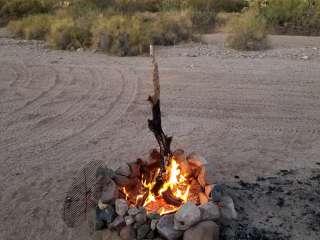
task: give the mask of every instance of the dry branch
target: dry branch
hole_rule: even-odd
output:
[[[161,166],[160,173],[155,186],[152,192],[157,193],[161,187],[163,183],[163,176],[166,171],[167,162],[170,158],[172,154],[170,147],[172,141],[172,137],[167,137],[163,131],[162,126],[161,118],[160,99],[160,87],[158,65],[155,59],[154,52],[153,55],[153,79],[154,95],[149,96],[148,100],[151,104],[152,110],[152,120],[148,120],[148,124],[149,128],[153,133],[160,147],[161,162]]]

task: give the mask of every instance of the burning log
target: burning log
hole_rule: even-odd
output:
[[[169,188],[164,192],[162,194],[163,199],[167,202],[167,203],[177,207],[181,206],[183,202],[182,201],[182,200],[175,197],[172,192],[170,188]]]
[[[172,141],[172,137],[167,137],[164,132],[162,128],[161,116],[160,101],[160,87],[159,76],[158,65],[155,59],[155,55],[152,49],[151,55],[153,58],[153,78],[154,94],[153,96],[149,96],[148,100],[151,104],[152,108],[152,116],[153,116],[152,120],[148,120],[148,127],[153,133],[160,147],[161,165],[160,172],[153,190],[152,190],[156,195],[164,182],[163,176],[165,173],[168,159],[171,157],[172,153],[170,147]]]

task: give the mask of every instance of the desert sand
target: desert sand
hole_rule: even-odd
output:
[[[89,161],[103,161],[111,167],[117,167],[123,162],[146,156],[150,149],[158,146],[147,126],[147,120],[151,115],[147,97],[152,91],[152,78],[151,59],[147,57],[118,58],[89,50],[70,52],[47,49],[42,42],[13,39],[2,29],[0,36],[0,240],[35,240],[88,239],[86,232],[67,228],[63,222],[61,216],[65,194],[77,173]],[[283,169],[314,169],[320,157],[320,38],[288,37],[272,36],[273,49],[261,52],[238,52],[224,48],[220,35],[206,36],[209,45],[196,43],[156,49],[161,81],[161,100],[165,133],[174,136],[173,148],[182,148],[187,152],[197,151],[216,166],[217,183],[234,182],[234,175],[246,181],[254,181],[256,177],[272,175]]]

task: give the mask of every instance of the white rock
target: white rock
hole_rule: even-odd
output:
[[[125,216],[124,219],[126,223],[126,225],[132,225],[135,221],[133,217],[131,216]]]
[[[194,152],[193,152],[187,156],[187,159],[189,163],[199,167],[201,167],[206,164],[208,163],[206,159],[202,156],[201,156]]]
[[[186,230],[192,226],[193,225],[197,223],[201,220],[201,213],[199,208],[193,203],[189,201],[185,204],[175,213],[174,218],[174,228],[177,230]]]
[[[211,202],[206,203],[208,204],[200,205],[201,216],[201,220],[216,220],[220,218],[220,211],[217,205]]]
[[[124,216],[128,210],[128,204],[126,200],[122,199],[116,199],[115,204],[115,209],[116,213],[120,216]]]

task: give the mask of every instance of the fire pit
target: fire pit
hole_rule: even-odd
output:
[[[120,238],[124,240],[137,239],[166,239],[170,240],[181,239],[211,239],[219,239],[219,227],[215,221],[220,221],[224,218],[230,219],[237,218],[232,199],[228,196],[224,196],[220,188],[214,185],[214,167],[198,154],[193,152],[187,155],[183,149],[171,150],[172,137],[167,137],[163,131],[161,123],[160,98],[160,89],[158,67],[153,55],[153,75],[154,95],[149,97],[152,108],[152,120],[148,120],[149,129],[153,132],[160,148],[151,150],[149,156],[145,159],[139,159],[122,165],[115,170],[105,167],[102,163],[85,168],[81,174],[81,181],[73,185],[65,200],[64,211],[64,219],[69,227],[75,226],[80,216],[85,216],[94,230],[101,230],[109,236],[104,239],[115,239]],[[93,212],[93,216],[90,216],[89,212]]]

